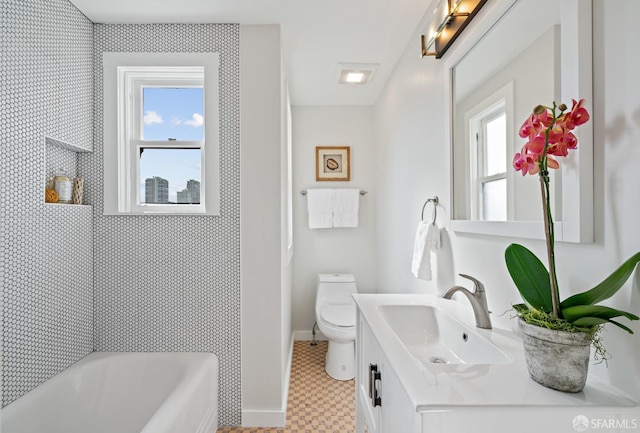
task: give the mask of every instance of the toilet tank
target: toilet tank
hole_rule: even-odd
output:
[[[318,283],[355,283],[355,277],[351,274],[318,274]]]
[[[351,294],[357,293],[357,289],[354,276],[351,274],[318,274],[317,300],[317,304],[351,304],[353,301]]]

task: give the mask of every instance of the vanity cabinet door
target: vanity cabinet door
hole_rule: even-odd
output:
[[[412,403],[409,399],[394,371],[390,366],[382,352],[380,358],[381,367],[383,371],[382,378],[382,393],[381,398],[382,404],[380,408],[379,429],[380,433],[413,433],[420,432],[421,417],[416,412]]]
[[[380,390],[380,376],[379,353],[376,341],[369,327],[361,316],[358,317],[356,345],[357,349],[356,360],[357,364],[356,379],[356,433],[381,433],[378,425],[380,414],[380,406],[376,404],[376,400],[377,394]],[[378,389],[374,388],[378,385]]]
[[[419,431],[420,419],[397,377],[376,341],[372,331],[363,317],[359,315],[357,325],[358,329],[356,342],[357,352],[356,395],[356,433],[412,433]]]

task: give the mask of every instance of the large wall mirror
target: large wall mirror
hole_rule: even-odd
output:
[[[452,198],[452,230],[462,232],[544,239],[544,232],[538,179],[534,176],[523,176],[511,167],[513,156],[525,143],[518,135],[519,127],[536,105],[562,101],[571,107],[571,99],[586,98],[590,112],[592,100],[591,0],[496,0],[490,3],[478,25],[469,27],[465,36],[446,61],[450,118]],[[592,127],[590,122],[578,128],[579,149],[560,161],[561,169],[554,171],[551,179],[553,212],[556,223],[556,239],[571,242],[589,242],[593,241]]]

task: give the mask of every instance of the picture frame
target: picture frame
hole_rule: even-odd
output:
[[[316,181],[350,181],[350,146],[316,146]]]

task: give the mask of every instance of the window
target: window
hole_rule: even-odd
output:
[[[513,113],[513,83],[508,83],[466,111],[464,115],[467,138],[467,160],[469,193],[467,199],[471,212],[469,216],[471,220],[491,221],[505,221],[514,217],[513,171],[508,171],[513,153],[513,129],[512,125]]]
[[[105,214],[219,214],[218,54],[105,53],[105,149],[112,148],[115,140],[116,158],[105,150]],[[116,179],[109,178],[109,173]]]
[[[475,127],[476,154],[475,163],[477,165],[474,189],[476,193],[478,207],[477,211],[479,219],[489,221],[503,221],[507,219],[507,179],[506,175],[507,161],[507,154],[506,143],[507,139],[506,126],[506,114],[503,101],[491,107],[472,120]]]
[[[200,200],[202,177],[203,158],[206,152],[204,137],[205,122],[204,111],[204,67],[180,67],[174,68],[138,67],[123,70],[124,86],[122,96],[127,98],[124,115],[118,128],[124,128],[132,135],[125,137],[126,145],[132,152],[130,164],[131,180],[130,207],[137,212],[194,212],[203,213],[206,200]]]

